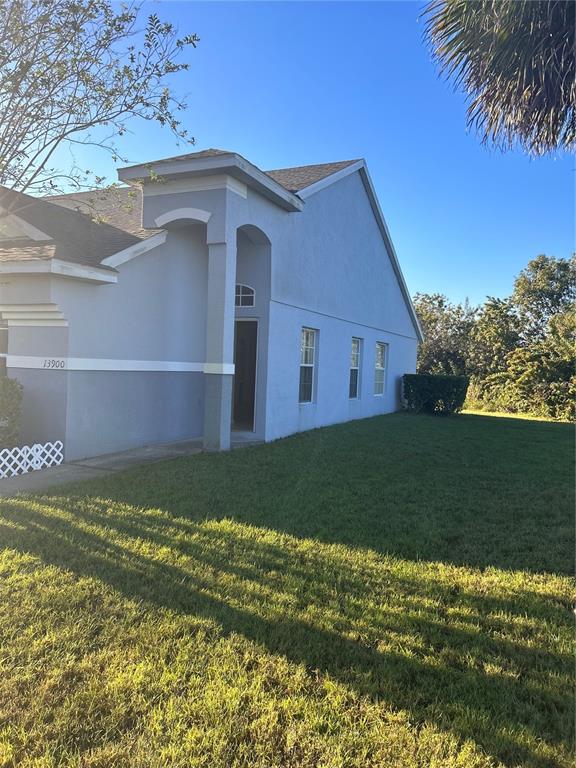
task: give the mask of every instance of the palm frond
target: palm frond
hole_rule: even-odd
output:
[[[479,132],[484,142],[493,143],[505,150],[518,142],[531,154],[540,155],[560,147],[571,148],[576,142],[576,3],[560,0],[432,0],[425,10],[426,24],[425,34],[442,74],[453,80],[456,87],[463,88],[468,96],[468,124]]]

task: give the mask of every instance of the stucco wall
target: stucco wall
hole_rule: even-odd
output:
[[[273,260],[266,439],[270,440],[302,430],[400,409],[400,384],[403,373],[415,372],[417,349],[416,332],[360,176],[355,173],[308,198],[303,213],[293,215],[299,224],[277,248],[273,239]],[[314,403],[298,404],[300,352],[300,334],[303,325],[319,330]],[[349,371],[352,336],[362,339],[359,399],[349,400]],[[385,394],[374,396],[374,362],[376,341],[388,344]]]
[[[170,231],[164,244],[118,267],[118,283],[102,285],[63,279],[54,284],[53,295],[65,316],[70,319],[68,356],[140,360],[203,361],[205,345],[207,254],[204,228],[191,227],[180,231]]]
[[[270,338],[282,341],[270,344],[269,361],[267,421],[266,440],[272,440],[295,432],[317,427],[394,411],[400,409],[400,383],[403,374],[415,370],[417,345],[415,340],[374,328],[273,302],[271,306]],[[303,326],[318,330],[317,339],[314,402],[300,404],[298,400],[300,355],[300,333]],[[349,399],[349,371],[352,336],[362,339],[359,394],[357,399]],[[384,395],[374,396],[374,374],[376,341],[388,343],[388,351]]]
[[[203,436],[204,377],[202,373],[174,372],[117,372],[69,371],[67,412],[66,459],[70,460],[123,450],[144,445],[181,440]]]
[[[180,228],[170,228],[166,243],[118,267],[118,283],[103,285],[67,279],[11,279],[8,302],[56,302],[70,328],[11,328],[9,353],[125,361],[138,360],[201,363],[206,362],[206,329],[207,305],[208,243],[236,237],[238,227],[255,226],[267,237],[239,235],[236,280],[256,287],[256,307],[236,310],[236,316],[259,319],[256,415],[256,436],[270,440],[301,430],[398,409],[401,374],[416,370],[416,333],[360,175],[356,172],[308,198],[302,212],[289,214],[249,188],[245,197],[229,190],[164,193],[145,198],[145,223],[151,227],[156,216],[177,208],[193,207],[212,212],[208,225],[188,222]],[[66,455],[69,460],[150,443],[200,436],[203,430],[205,381],[202,372],[71,371],[63,372],[31,370],[21,373],[27,394],[26,435],[65,430]],[[319,329],[315,403],[302,405],[298,403],[301,326]],[[350,346],[353,335],[363,340],[359,399],[351,401],[348,396]],[[388,343],[385,395],[373,396],[375,341]]]
[[[307,198],[303,213],[296,214],[298,224],[278,259],[274,260],[272,296],[275,300],[415,338],[416,334],[381,234],[359,173],[354,173]]]
[[[204,232],[200,226],[184,230],[169,232],[165,244],[118,267],[118,281],[115,285],[95,286],[61,281],[54,293],[65,315],[70,318],[69,357],[202,363],[204,359],[205,337],[207,257]],[[204,382],[202,373],[179,372],[99,371],[68,371],[66,458],[72,459],[154,443],[202,436]]]

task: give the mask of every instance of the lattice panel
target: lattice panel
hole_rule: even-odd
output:
[[[31,446],[19,446],[0,450],[0,478],[11,477],[32,471],[60,465],[63,461],[63,442],[59,440],[42,444],[38,443]]]

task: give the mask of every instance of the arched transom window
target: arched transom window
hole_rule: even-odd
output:
[[[236,284],[235,297],[235,307],[253,307],[255,304],[255,290],[250,286],[242,284]]]

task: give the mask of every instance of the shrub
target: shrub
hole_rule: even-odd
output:
[[[6,447],[10,447],[16,444],[18,440],[20,431],[22,392],[22,385],[16,380],[4,376],[0,378],[0,449]]]
[[[465,401],[469,380],[467,376],[447,376],[424,374],[404,374],[403,379],[403,395],[406,409],[419,413],[451,414],[460,411]]]

